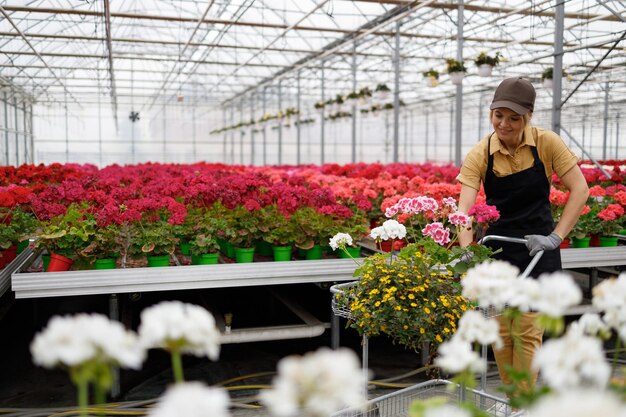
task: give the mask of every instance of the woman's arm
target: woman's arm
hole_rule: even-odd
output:
[[[554,231],[564,240],[575,225],[587,200],[589,193],[588,185],[578,165],[576,165],[561,177],[562,182],[570,192],[570,194],[560,219]]]
[[[463,184],[461,188],[458,207],[458,211],[467,214],[473,205],[475,204],[476,198],[478,194],[478,190],[464,184]],[[470,228],[469,230],[462,230],[459,234],[459,244],[461,247],[465,247],[469,245],[473,239],[473,232]]]

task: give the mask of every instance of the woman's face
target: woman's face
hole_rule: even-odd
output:
[[[499,138],[504,142],[511,145],[516,145],[522,133],[525,126],[523,116],[518,114],[507,108],[498,108],[493,110],[492,115],[492,125]]]

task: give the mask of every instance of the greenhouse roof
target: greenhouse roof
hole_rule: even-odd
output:
[[[134,102],[146,107],[173,101],[185,101],[219,106],[266,95],[293,97],[298,86],[302,99],[311,103],[320,99],[322,88],[326,98],[383,83],[393,87],[397,71],[402,101],[410,105],[455,95],[456,89],[445,75],[446,59],[463,57],[469,74],[464,81],[465,93],[492,90],[497,80],[511,76],[524,76],[540,83],[543,71],[554,66],[555,36],[555,1],[533,0],[464,0],[463,25],[459,25],[459,1],[348,0],[173,0],[169,1],[123,0],[80,1],[2,0],[0,4],[0,84],[40,102],[89,104],[102,101],[114,107]],[[626,3],[622,0],[564,0],[563,39],[563,68],[572,80],[564,85],[563,98],[574,90],[573,100],[588,104],[602,101],[607,83],[611,83],[613,97],[626,98]],[[491,55],[500,53],[503,59],[492,78],[477,77],[474,60],[482,50]],[[433,68],[442,74],[438,88],[428,88],[421,73]],[[457,38],[462,27],[462,42]]]

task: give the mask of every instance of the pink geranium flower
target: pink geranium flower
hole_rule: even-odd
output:
[[[423,235],[427,236],[431,236],[436,243],[442,246],[447,245],[450,241],[450,230],[444,227],[442,223],[438,222],[434,222],[425,226],[422,230]]]

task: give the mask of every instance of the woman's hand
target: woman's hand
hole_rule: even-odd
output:
[[[542,250],[548,251],[556,249],[560,245],[562,241],[561,237],[555,232],[552,232],[549,236],[537,235],[527,235],[523,237],[527,240],[526,245],[530,252],[530,256],[534,256],[538,252]]]

